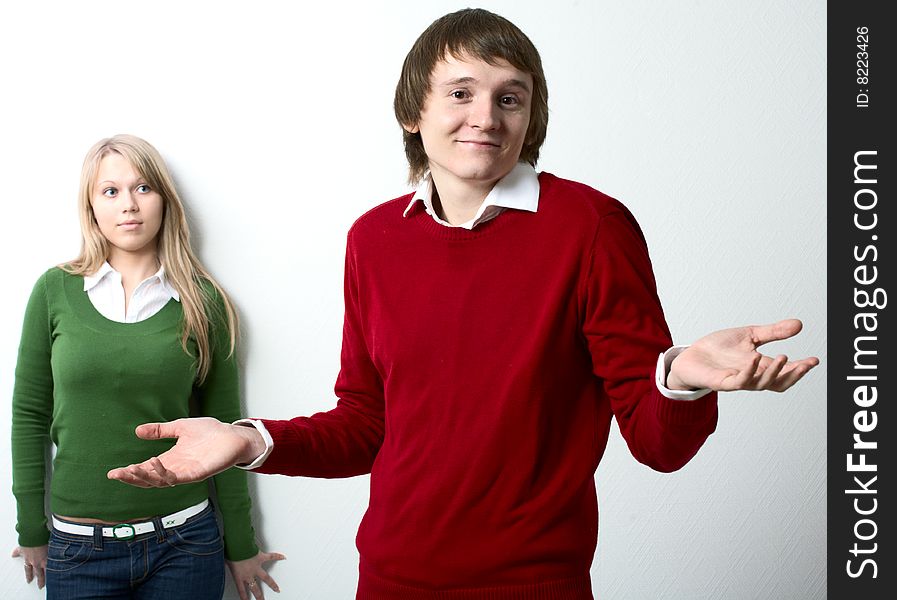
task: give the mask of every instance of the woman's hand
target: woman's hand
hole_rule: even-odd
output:
[[[30,584],[33,579],[37,578],[37,584],[39,589],[43,588],[45,584],[48,546],[46,545],[35,547],[25,547],[17,546],[12,553],[13,558],[23,557],[24,561],[25,576],[26,582]]]
[[[239,561],[227,561],[241,600],[249,600],[249,592],[258,600],[264,600],[264,593],[260,582],[264,581],[273,591],[280,593],[278,585],[263,567],[263,564],[272,561],[283,560],[287,557],[280,553],[259,551],[254,557]]]

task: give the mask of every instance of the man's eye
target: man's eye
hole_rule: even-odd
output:
[[[451,96],[456,99],[465,99],[467,96],[467,92],[464,90],[456,90],[452,92],[451,91]]]
[[[500,103],[504,105],[515,105],[519,103],[519,100],[514,96],[501,96]]]
[[[103,195],[110,198],[115,197],[117,193],[117,189],[115,188],[109,187],[111,188],[106,188],[102,191]]]

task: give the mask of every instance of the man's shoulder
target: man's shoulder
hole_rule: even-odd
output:
[[[548,172],[543,172],[539,174],[540,188],[540,203],[539,210],[561,210],[567,213],[573,213],[577,216],[585,218],[592,217],[598,219],[610,214],[619,213],[629,214],[628,210],[619,200],[583,183],[558,177]]]
[[[349,233],[350,236],[362,234],[363,232],[375,230],[380,231],[385,227],[391,227],[403,221],[405,211],[413,196],[413,192],[411,192],[380,204],[368,210],[357,219],[350,228]]]

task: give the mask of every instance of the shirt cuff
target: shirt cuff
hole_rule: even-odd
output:
[[[698,399],[713,391],[709,389],[683,390],[671,390],[666,387],[666,381],[670,366],[674,359],[683,351],[689,347],[685,345],[683,346],[673,346],[665,352],[659,355],[657,365],[655,378],[657,387],[661,394],[667,398],[674,400],[690,401]]]
[[[264,452],[249,464],[242,464],[234,465],[238,468],[246,470],[252,470],[261,466],[273,450],[273,439],[268,431],[262,421],[253,419],[240,419],[233,422],[232,425],[252,426],[259,432],[262,437],[266,447]]]

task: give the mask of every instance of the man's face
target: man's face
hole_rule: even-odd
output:
[[[498,58],[494,66],[479,59],[464,56],[456,57],[450,55],[436,64],[430,76],[430,86],[418,124],[407,128],[411,132],[420,132],[434,182],[442,197],[446,193],[467,193],[491,189],[494,184],[512,170],[518,161],[530,121],[533,77]]]

